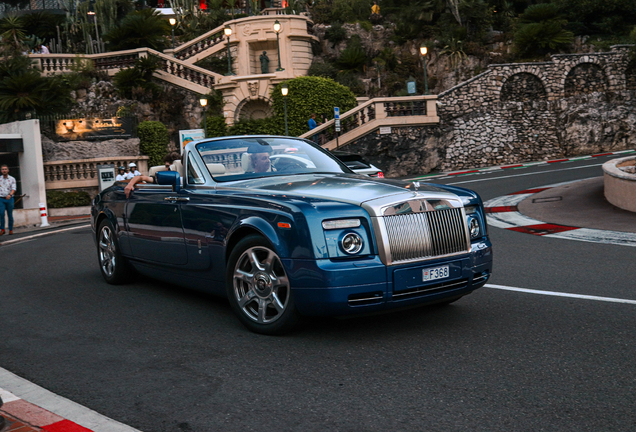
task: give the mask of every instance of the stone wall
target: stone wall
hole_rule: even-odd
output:
[[[115,157],[139,156],[139,138],[121,139],[116,139],[100,141],[82,141],[56,142],[42,135],[42,148],[43,162],[49,162],[65,160],[76,160],[117,156]]]
[[[628,46],[615,46],[611,52],[575,55],[554,55],[551,62],[491,65],[487,71],[439,95],[437,105],[441,124],[428,127],[393,128],[393,133],[389,135],[371,134],[347,146],[342,150],[364,154],[373,163],[384,169],[387,176],[402,176],[423,174],[435,170],[444,171],[558,158],[579,155],[636,148],[636,62],[630,60]]]

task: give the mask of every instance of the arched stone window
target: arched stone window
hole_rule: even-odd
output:
[[[568,97],[580,94],[596,92],[602,92],[606,91],[607,85],[605,75],[602,69],[599,65],[592,63],[581,63],[574,67],[568,74],[565,81],[564,91],[565,97]]]
[[[526,102],[536,100],[541,100],[546,99],[547,96],[545,88],[540,78],[533,74],[524,72],[511,75],[503,84],[501,92],[500,99],[503,102]]]
[[[629,62],[626,68],[625,74],[626,82],[626,89],[631,90],[636,90],[636,59]]]

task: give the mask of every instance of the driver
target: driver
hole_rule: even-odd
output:
[[[271,161],[269,156],[272,152],[271,146],[267,145],[256,144],[252,144],[248,149],[248,153],[250,156],[251,163],[253,170],[253,172],[258,173],[270,172],[275,170],[272,166]]]

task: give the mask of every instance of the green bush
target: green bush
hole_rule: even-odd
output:
[[[221,137],[227,135],[227,125],[225,119],[222,117],[216,116],[212,116],[208,115],[206,121],[206,137]]]
[[[46,195],[48,208],[61,208],[74,207],[87,206],[91,204],[91,199],[89,194],[85,191],[73,192],[67,192],[51,190],[47,190]]]
[[[152,81],[154,72],[159,66],[158,60],[152,56],[141,58],[134,63],[134,67],[121,70],[114,75],[113,81],[121,96],[129,99],[150,100],[159,94],[160,88]]]
[[[325,33],[325,38],[329,40],[334,48],[340,41],[346,40],[347,36],[346,31],[340,22],[336,21],[331,26]]]
[[[306,76],[297,78],[284,82],[288,85],[289,91],[287,98],[288,127],[290,136],[298,136],[309,130],[307,125],[311,114],[315,113],[319,119],[323,115],[333,119],[333,107],[339,107],[341,114],[355,107],[357,103],[355,96],[348,87],[343,86],[328,78]],[[276,120],[284,128],[284,101],[281,92],[282,82],[273,89],[271,96]]]
[[[169,137],[167,129],[163,123],[155,121],[144,121],[139,124],[138,129],[138,136],[140,140],[140,151],[142,154],[150,157],[149,162],[149,166],[163,165],[163,158],[167,152],[167,147],[169,143]]]
[[[247,120],[240,120],[228,129],[227,134],[228,136],[237,135],[284,135],[284,119],[282,124],[276,117],[270,117],[270,118]]]
[[[337,70],[331,63],[327,62],[314,61],[311,65],[307,73],[308,76],[316,76],[334,79],[337,73]]]

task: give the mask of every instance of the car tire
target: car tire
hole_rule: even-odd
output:
[[[280,259],[270,244],[263,237],[256,235],[249,235],[240,241],[232,251],[228,263],[226,279],[227,295],[232,308],[239,319],[248,329],[259,334],[274,335],[279,335],[287,333],[292,330],[299,320],[290,283]]]
[[[121,284],[128,280],[132,275],[132,271],[126,259],[121,254],[113,225],[107,218],[99,224],[97,235],[97,253],[100,270],[105,281],[110,284],[116,285]]]

